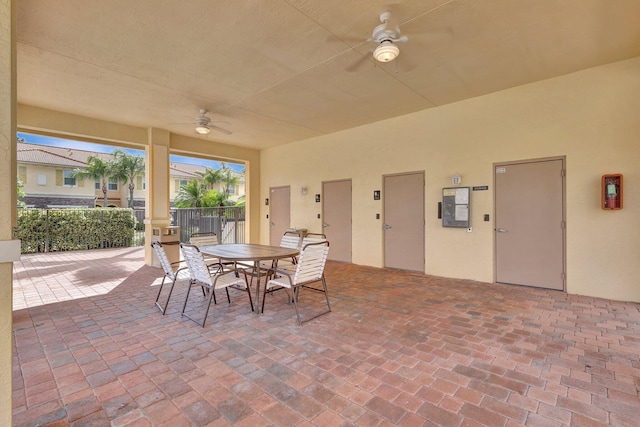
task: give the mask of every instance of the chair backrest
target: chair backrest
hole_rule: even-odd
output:
[[[198,246],[213,245],[217,245],[219,242],[216,234],[211,232],[212,233],[193,233],[190,238],[190,244]]]
[[[280,247],[288,248],[299,249],[301,242],[300,234],[295,231],[286,231],[283,235],[280,243]]]
[[[324,242],[311,243],[304,246],[299,256],[296,271],[293,280],[293,284],[298,284],[316,281],[322,278],[329,250],[329,242],[325,240]]]
[[[206,286],[213,286],[212,278],[203,256],[197,246],[189,244],[180,244],[181,249],[185,262],[187,265],[191,278],[191,280]]]
[[[174,278],[177,273],[173,269],[164,249],[160,242],[152,242],[151,246],[152,246],[161,265],[165,273],[165,275],[172,279]]]
[[[306,233],[302,241],[302,247],[304,247],[309,244],[316,243],[325,242],[327,241],[326,236],[325,234],[321,233]]]

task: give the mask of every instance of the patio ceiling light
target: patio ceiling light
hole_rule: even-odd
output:
[[[378,47],[374,50],[373,55],[376,60],[380,62],[388,62],[392,61],[399,55],[400,51],[398,47],[391,41],[386,40],[381,42]]]
[[[208,126],[202,125],[198,125],[195,129],[197,133],[202,134],[200,135],[205,135],[209,134],[211,130],[210,129]]]

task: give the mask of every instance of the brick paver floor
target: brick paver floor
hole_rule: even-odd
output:
[[[639,426],[640,420],[640,304],[568,295],[555,291],[443,278],[330,262],[326,272],[333,312],[297,328],[293,308],[282,293],[268,296],[264,315],[252,314],[244,293],[231,290],[231,305],[221,292],[204,328],[180,316],[186,283],[181,281],[164,317],[153,304],[161,270],[144,266],[141,248],[24,256],[15,266],[14,285],[13,410],[15,426],[269,426],[565,426]],[[303,313],[313,311],[322,294],[304,290],[300,297]],[[200,304],[203,293],[193,292],[193,304]]]

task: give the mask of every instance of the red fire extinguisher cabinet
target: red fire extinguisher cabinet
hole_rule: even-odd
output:
[[[602,176],[601,187],[601,208],[604,210],[619,210],[623,208],[623,174],[608,174]]]

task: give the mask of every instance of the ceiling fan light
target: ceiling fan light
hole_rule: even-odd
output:
[[[399,55],[400,51],[398,47],[392,42],[388,41],[384,41],[373,51],[373,56],[377,61],[382,62],[388,62],[392,61]]]
[[[197,133],[198,133],[202,135],[206,135],[210,133],[210,131],[209,127],[201,125],[198,125],[195,129]]]

